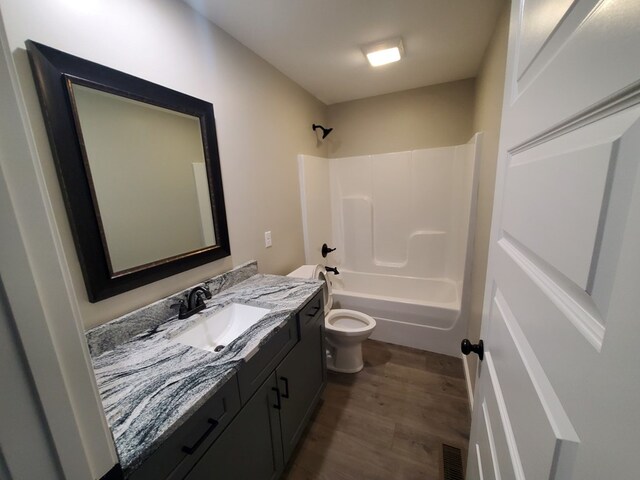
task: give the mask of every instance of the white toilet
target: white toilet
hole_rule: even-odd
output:
[[[353,310],[339,309],[331,310],[333,302],[331,290],[331,283],[328,278],[324,267],[320,265],[305,265],[293,271],[287,276],[308,279],[318,279],[324,281],[324,304],[326,338],[329,348],[327,354],[327,369],[343,373],[356,373],[364,367],[361,345],[371,334],[376,325],[375,320],[368,315]]]

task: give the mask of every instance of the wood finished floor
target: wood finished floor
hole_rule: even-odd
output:
[[[437,480],[441,478],[442,442],[461,449],[466,460],[470,425],[470,415],[462,362],[456,358],[375,341],[367,340],[363,345],[365,368],[356,375],[329,373],[328,382],[323,401],[307,429],[282,478],[289,480],[347,480],[406,479]]]

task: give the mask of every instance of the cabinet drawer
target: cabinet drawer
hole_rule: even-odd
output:
[[[298,314],[300,330],[301,335],[305,326],[314,322],[318,315],[324,315],[324,300],[322,291],[320,291],[304,306]]]
[[[294,318],[290,318],[285,326],[280,329],[266,344],[262,345],[256,354],[247,362],[240,367],[238,374],[238,382],[242,404],[245,404],[253,394],[273,371],[278,364],[298,341],[298,332],[297,323]]]
[[[213,442],[218,437],[240,409],[240,399],[237,379],[235,374],[183,424],[164,441],[157,450],[134,471],[128,478],[132,480],[157,480],[162,478],[173,479],[183,478]]]

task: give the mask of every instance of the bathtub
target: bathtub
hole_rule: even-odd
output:
[[[363,312],[373,317],[378,325],[370,338],[388,342],[450,355],[459,356],[460,341],[466,333],[460,320],[461,314],[460,288],[458,283],[446,278],[422,278],[357,272],[340,269],[340,275],[331,277],[334,308],[344,308]]]

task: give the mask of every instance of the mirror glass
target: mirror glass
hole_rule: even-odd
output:
[[[198,117],[127,98],[76,83],[70,82],[74,105],[74,115],[89,179],[102,238],[112,276],[128,272],[137,268],[216,245],[200,122]]]

